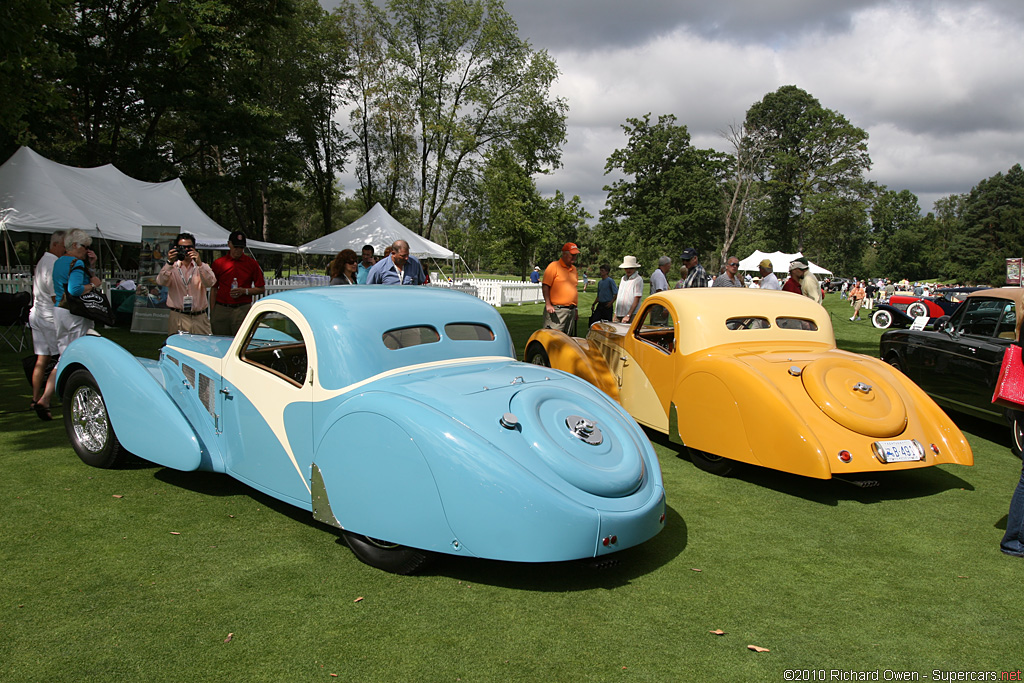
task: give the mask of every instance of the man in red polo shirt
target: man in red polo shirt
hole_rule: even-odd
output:
[[[262,270],[256,260],[244,253],[246,242],[245,235],[240,231],[234,231],[228,236],[229,253],[215,260],[211,267],[217,278],[215,302],[211,317],[213,335],[233,336],[238,330],[251,306],[252,296],[264,293],[265,282]]]
[[[542,289],[545,302],[544,328],[559,330],[571,336],[575,333],[577,315],[578,287],[577,271],[574,265],[579,249],[575,243],[567,243],[563,245],[560,259],[549,264],[545,270],[542,282]]]

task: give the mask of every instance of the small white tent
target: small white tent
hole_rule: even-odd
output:
[[[772,263],[774,273],[788,273],[790,262],[802,257],[802,253],[799,252],[788,254],[779,251],[768,253],[755,250],[751,255],[740,261],[739,270],[747,272],[757,272],[761,261],[767,257]],[[809,261],[810,271],[815,275],[832,275],[831,271],[825,269]]]
[[[385,248],[400,239],[406,241],[410,247],[410,253],[419,258],[430,258],[442,260],[450,260],[459,258],[452,251],[415,233],[395,219],[384,209],[380,203],[376,203],[366,214],[348,225],[327,235],[297,247],[299,253],[336,255],[340,251],[347,248],[359,253],[362,247],[368,244],[373,245],[376,254],[382,254]]]
[[[179,179],[158,183],[142,182],[126,175],[111,164],[93,168],[80,168],[63,165],[47,159],[27,147],[21,147],[0,168],[0,230],[48,234],[54,231],[80,228],[92,236],[114,241],[141,242],[142,225],[176,226],[195,235],[201,248],[226,249],[229,232],[206,215],[193,200]],[[294,253],[293,246],[248,240],[249,249]]]

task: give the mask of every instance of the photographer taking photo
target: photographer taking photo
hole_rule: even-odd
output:
[[[183,232],[176,237],[173,247],[169,251],[167,261],[156,278],[157,284],[168,288],[167,305],[169,310],[168,327],[169,333],[181,332],[195,334],[212,334],[211,324],[208,312],[209,305],[207,293],[207,289],[215,284],[216,278],[210,266],[204,263],[196,247],[195,237],[189,233]]]

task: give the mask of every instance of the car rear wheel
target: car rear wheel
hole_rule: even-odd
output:
[[[883,360],[892,367],[903,373],[902,364],[898,356],[894,354],[891,354]]]
[[[124,461],[126,454],[114,433],[102,395],[92,374],[83,368],[72,373],[67,381],[63,394],[64,416],[65,428],[73,448],[82,461],[89,465],[100,468],[112,468]]]
[[[909,305],[907,309],[907,314],[913,318],[917,318],[923,316],[928,316],[929,312],[927,306],[919,301]]]
[[[403,546],[367,536],[344,531],[344,538],[355,556],[367,565],[392,573],[403,575],[409,575],[422,568],[430,556],[428,552]]]
[[[891,326],[893,321],[891,312],[884,310],[877,310],[872,317],[872,323],[875,328],[883,329],[887,329]]]
[[[700,469],[719,476],[728,476],[736,469],[737,462],[703,451],[690,448],[688,450],[693,464]]]
[[[532,364],[547,367],[551,367],[551,364],[548,355],[543,347],[539,344],[536,343],[530,347],[527,353],[526,362]]]

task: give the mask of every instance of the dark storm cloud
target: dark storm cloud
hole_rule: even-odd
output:
[[[851,15],[857,10],[878,3],[874,0],[784,0],[777,2],[758,0],[742,0],[731,2],[644,0],[625,2],[621,0],[589,0],[585,2],[560,2],[556,0],[506,0],[505,6],[515,19],[522,35],[536,47],[548,49],[581,49],[607,47],[625,47],[640,44],[652,37],[680,28],[685,28],[705,37],[734,42],[779,43],[808,30],[842,31],[848,28]]]

